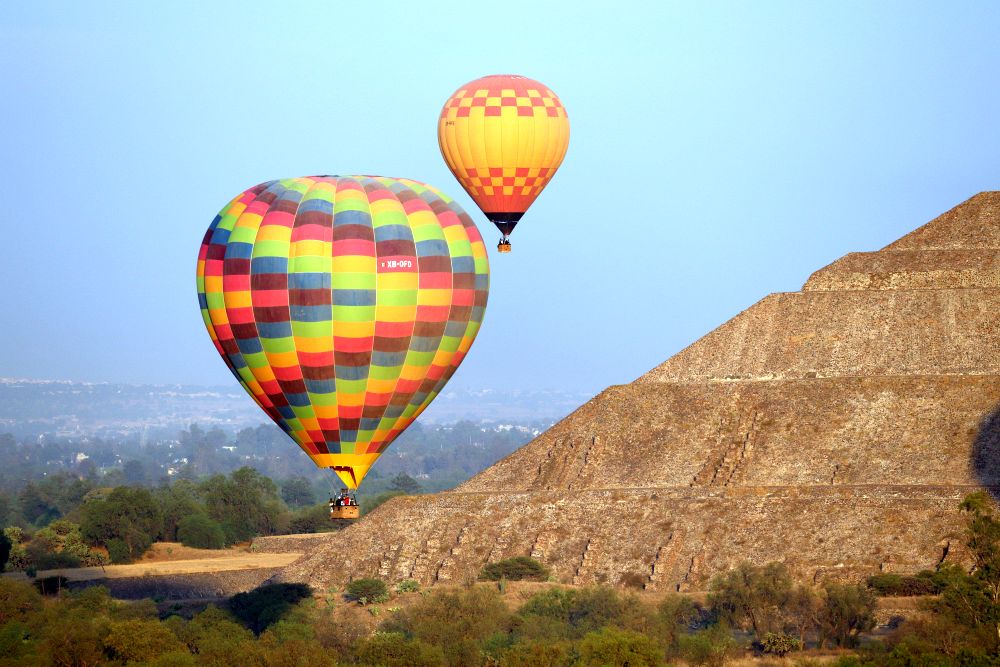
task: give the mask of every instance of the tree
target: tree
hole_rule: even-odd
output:
[[[793,589],[785,605],[787,624],[790,630],[795,632],[800,643],[804,646],[807,634],[819,628],[823,605],[823,601],[814,588],[800,584]]]
[[[92,542],[106,545],[111,553],[113,562],[125,562],[122,558],[132,560],[142,555],[161,531],[162,517],[151,493],[146,489],[127,487],[117,487],[104,499],[96,499],[86,502],[81,509],[81,530],[84,537]],[[117,553],[111,552],[114,540]],[[124,553],[119,545],[124,545]]]
[[[876,623],[875,614],[877,602],[873,592],[864,585],[830,583],[825,586],[825,598],[820,617],[820,625],[822,640],[831,639],[840,647],[853,647],[857,645],[859,634],[873,629]]]
[[[314,504],[316,501],[314,492],[310,483],[307,479],[301,476],[297,476],[288,480],[281,485],[281,497],[286,504],[290,507],[296,508],[305,507]]]
[[[22,490],[19,496],[19,502],[22,514],[29,523],[36,525],[43,525],[59,516],[58,510],[42,492],[36,484],[29,482]]]
[[[988,603],[978,615],[981,623],[994,625],[996,639],[994,650],[1000,649],[1000,521],[996,518],[993,504],[985,491],[979,491],[967,496],[959,507],[967,514],[966,544],[973,558],[973,579],[981,588]]]
[[[199,487],[207,508],[209,516],[223,525],[228,544],[248,540],[255,536],[279,533],[287,526],[288,514],[278,494],[276,485],[253,468],[243,467],[231,473],[228,479],[221,475],[216,475],[204,481]]]
[[[762,567],[743,562],[735,569],[715,577],[710,584],[709,602],[713,610],[723,620],[751,630],[758,642],[766,632],[781,631],[781,623],[784,608],[792,592],[792,581],[786,567],[780,563],[770,563]]]
[[[10,495],[4,492],[0,492],[0,530],[17,522],[17,510],[15,501]]]
[[[160,538],[165,541],[180,541],[177,533],[180,521],[185,517],[197,514],[207,514],[207,509],[199,497],[197,488],[192,481],[185,479],[179,479],[170,485],[157,488],[153,493],[155,499],[161,511],[163,522]]]
[[[225,534],[220,524],[203,513],[197,513],[182,518],[178,524],[177,537],[184,546],[206,549],[221,549],[225,547]]]
[[[672,650],[677,650],[679,640],[701,616],[701,611],[690,598],[677,594],[670,594],[657,606],[656,621],[656,626],[659,633],[667,647]]]
[[[409,475],[401,472],[390,480],[389,491],[399,492],[408,495],[413,495],[418,494],[423,490],[418,481]]]
[[[11,540],[4,533],[0,533],[0,573],[4,572],[11,553],[12,545],[13,547]]]
[[[136,486],[144,484],[147,480],[145,466],[140,460],[127,460],[123,466],[123,472],[124,478],[127,484]]]

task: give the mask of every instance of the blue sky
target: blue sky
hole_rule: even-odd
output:
[[[0,376],[128,382],[226,384],[234,382],[204,332],[197,306],[193,272],[200,239],[216,211],[238,192],[265,179],[321,173],[370,173],[426,180],[453,195],[474,215],[491,248],[492,287],[485,327],[454,382],[469,387],[541,387],[592,391],[636,377],[770,292],[797,290],[812,271],[853,250],[875,250],[977,192],[1000,188],[1000,39],[1000,4],[993,2],[636,2],[575,2],[15,3],[0,21],[0,180],[2,191]],[[449,173],[436,148],[436,116],[457,86],[489,73],[519,73],[543,81],[560,95],[569,112],[573,133],[564,166],[512,235],[513,254],[495,255],[496,233]]]

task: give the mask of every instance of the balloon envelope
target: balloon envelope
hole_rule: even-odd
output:
[[[201,312],[213,342],[235,376],[264,411],[321,467],[332,467],[350,488],[356,488],[379,455],[421,413],[446,384],[472,345],[482,321],[488,294],[489,269],[485,247],[473,221],[455,202],[434,188],[412,180],[364,176],[315,176],[270,181],[246,190],[227,204],[209,226],[198,257],[197,282]]]
[[[439,118],[438,137],[440,150],[449,168],[475,202],[504,235],[509,234],[528,208],[549,182],[564,158],[569,142],[569,123],[565,108],[555,93],[537,81],[519,75],[492,75],[475,80],[459,88],[445,103]]]

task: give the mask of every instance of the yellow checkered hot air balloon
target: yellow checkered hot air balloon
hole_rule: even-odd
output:
[[[526,211],[552,178],[565,156],[569,139],[569,120],[565,109],[556,94],[538,81],[518,75],[491,75],[473,81],[459,88],[444,105],[440,116],[438,130],[439,146],[445,161],[457,179],[484,213],[498,228],[503,236],[498,246],[499,252],[510,252],[509,235]]]

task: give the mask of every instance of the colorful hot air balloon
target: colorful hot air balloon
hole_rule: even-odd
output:
[[[528,208],[549,182],[564,158],[569,142],[569,123],[566,111],[558,97],[543,84],[526,77],[514,75],[492,75],[475,80],[459,88],[444,105],[439,120],[438,133],[439,147],[446,163],[459,182],[489,219],[496,225],[503,235],[497,250],[510,252],[509,235]]]
[[[317,176],[270,181],[246,190],[222,209],[209,228],[198,255],[197,282],[202,315],[215,346],[241,384],[268,415],[321,467],[332,468],[349,488],[355,489],[377,458],[441,391],[469,350],[480,327],[488,296],[489,267],[485,247],[474,222],[456,203],[435,188],[412,180],[364,176]]]

